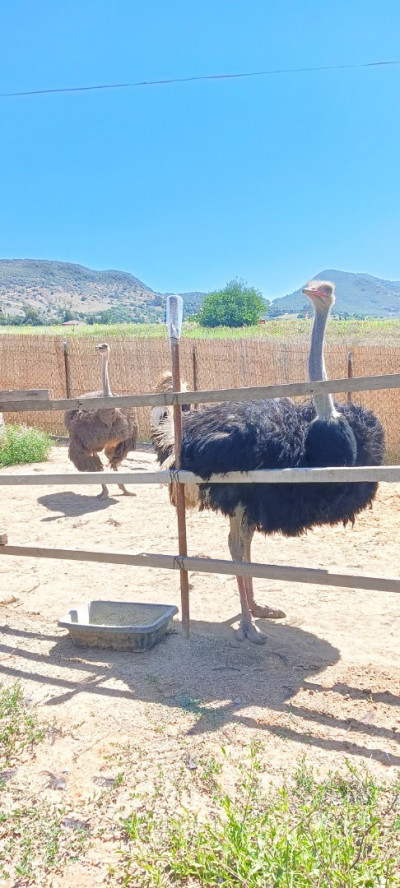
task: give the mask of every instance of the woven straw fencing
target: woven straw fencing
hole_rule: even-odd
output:
[[[195,340],[182,339],[181,344],[181,372],[189,387],[193,389],[193,351],[195,355],[198,389],[213,389],[287,383],[307,380],[308,343],[282,343],[259,339],[225,340],[221,339]],[[67,394],[63,343],[61,337],[8,335],[0,338],[0,389],[48,388],[52,398],[65,398]],[[158,375],[170,366],[170,352],[168,342],[163,339],[124,339],[112,340],[110,362],[111,385],[114,394],[141,394],[152,391]],[[396,390],[354,393],[351,399],[374,410],[386,430],[387,462],[400,462],[400,391]],[[71,380],[71,396],[101,389],[101,361],[93,346],[98,340],[74,337],[68,342]],[[357,346],[352,347],[354,376],[376,375],[400,372],[400,347],[379,345]],[[62,414],[44,411],[39,413],[5,414],[5,421],[31,424],[55,434],[65,434]],[[348,345],[326,345],[326,361],[329,378],[347,377]],[[142,441],[149,440],[149,408],[138,408],[139,434]]]

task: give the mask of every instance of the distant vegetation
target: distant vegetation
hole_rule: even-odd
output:
[[[204,327],[246,327],[256,325],[262,313],[266,311],[266,304],[259,291],[251,287],[247,287],[242,279],[233,279],[227,283],[224,289],[212,292],[205,296],[201,309],[197,316],[197,321]]]
[[[223,327],[207,328],[195,322],[184,322],[182,326],[182,338],[197,339],[257,339],[293,341],[309,343],[312,318],[283,317],[285,318],[267,318],[266,323],[245,327]],[[67,338],[95,338],[105,340],[115,338],[154,338],[167,339],[166,326],[162,324],[131,323],[103,325],[97,323],[64,327],[60,325],[38,326],[25,325],[17,327],[3,325],[1,334],[40,335],[49,335]],[[400,345],[400,320],[368,319],[361,320],[351,319],[346,320],[332,316],[329,323],[328,338],[329,342],[338,342],[371,344]]]

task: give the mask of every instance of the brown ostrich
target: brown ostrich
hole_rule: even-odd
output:
[[[78,471],[103,471],[103,466],[98,453],[104,450],[111,468],[116,471],[129,452],[135,449],[138,435],[137,411],[133,407],[121,408],[110,408],[88,409],[81,408],[67,411],[64,416],[64,423],[69,433],[70,439],[68,455]],[[102,359],[102,391],[86,393],[80,397],[84,398],[103,397],[112,397],[108,369],[110,346],[105,342],[95,346]],[[102,483],[102,491],[98,498],[105,499],[109,496],[108,487]],[[125,496],[135,496],[122,484],[117,484]]]

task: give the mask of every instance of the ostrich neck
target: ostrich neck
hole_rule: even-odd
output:
[[[112,395],[109,378],[108,369],[108,357],[107,355],[103,357],[102,368],[102,373],[103,395],[105,397],[111,397]]]
[[[315,381],[326,380],[327,376],[324,359],[324,337],[328,314],[325,312],[315,311],[308,365],[309,373],[309,381]],[[328,420],[336,415],[332,397],[329,393],[314,395],[313,399],[318,418],[324,420]]]

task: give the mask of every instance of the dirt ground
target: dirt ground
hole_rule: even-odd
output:
[[[151,651],[137,654],[77,648],[56,621],[71,608],[92,599],[181,603],[178,572],[51,560],[0,556],[0,683],[20,680],[27,698],[38,706],[39,716],[52,722],[51,740],[38,748],[36,760],[14,777],[20,795],[31,792],[50,800],[58,790],[53,778],[62,775],[63,803],[70,816],[79,817],[97,785],[116,774],[116,750],[128,746],[137,750],[139,790],[151,782],[161,763],[170,773],[187,765],[189,755],[195,762],[226,747],[239,761],[254,739],[260,739],[269,777],[276,781],[305,755],[321,774],[345,767],[345,761],[366,765],[385,778],[400,765],[400,658],[399,654],[400,598],[394,594],[255,580],[258,600],[284,609],[288,617],[278,622],[258,621],[269,641],[263,646],[237,642],[233,629],[238,624],[239,604],[235,578],[191,573],[191,640],[183,638],[178,614],[168,638]],[[110,488],[113,498],[99,502],[95,486],[0,488],[0,530],[6,530],[10,544],[27,543],[49,546],[173,553],[177,551],[176,517],[165,487],[150,485],[136,487],[136,497],[121,497],[117,486]],[[364,512],[353,528],[320,528],[296,540],[255,536],[253,561],[327,568],[338,571],[391,576],[398,574],[399,486],[382,484],[372,511]],[[228,558],[226,519],[210,513],[188,515],[188,554]],[[71,878],[53,885],[79,884],[83,888],[102,884],[102,873],[90,862],[76,865]],[[64,448],[55,448],[48,463],[6,471],[73,471]],[[123,467],[150,471],[155,465],[154,454],[142,450],[127,460]]]

